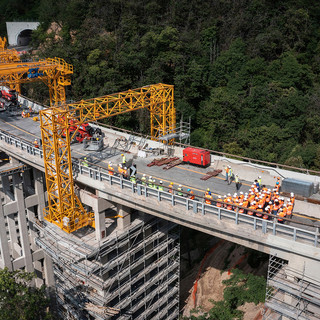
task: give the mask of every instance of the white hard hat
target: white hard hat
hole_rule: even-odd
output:
[[[229,194],[228,192],[227,196],[231,196],[230,192]]]
[[[158,183],[162,184],[164,182],[161,181]]]
[[[243,192],[240,192],[241,195],[243,195]]]
[[[235,194],[232,196],[236,197],[237,195],[237,193],[233,193]]]
[[[110,164],[113,162],[109,161],[109,165]]]
[[[147,174],[143,174],[143,177],[147,176],[145,175]]]
[[[259,179],[261,179],[261,176],[258,176]]]
[[[230,164],[229,166],[228,164],[228,168],[231,168]]]
[[[149,176],[149,179],[152,179],[152,176]]]
[[[181,183],[179,186],[180,187],[182,187]]]
[[[294,195],[293,191],[292,193],[291,191],[290,196],[293,197]]]
[[[218,198],[221,198],[221,196],[218,196]]]

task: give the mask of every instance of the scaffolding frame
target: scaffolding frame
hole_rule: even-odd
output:
[[[179,232],[175,224],[152,216],[146,216],[144,221],[137,217],[126,230],[114,232],[102,243],[97,242],[96,245],[85,243],[85,238],[78,238],[72,235],[68,235],[53,225],[44,223],[42,226],[38,226],[39,236],[36,240],[37,245],[42,248],[53,259],[56,281],[56,292],[61,314],[66,319],[82,319],[88,313],[96,319],[106,319],[110,316],[114,319],[152,319],[152,314],[164,313],[162,319],[178,318],[179,308],[179,291],[180,255]]]
[[[320,283],[306,276],[304,270],[301,272],[289,267],[286,261],[276,256],[271,255],[269,261],[267,281],[266,298],[265,305],[269,308],[277,313],[290,319],[299,320],[315,320],[320,318]],[[269,319],[269,315],[264,317],[265,320]]]

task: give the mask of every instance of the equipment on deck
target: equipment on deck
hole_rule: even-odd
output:
[[[211,162],[211,158],[210,153],[211,152],[200,149],[191,147],[188,147],[183,150],[183,162],[190,164],[198,165],[204,167],[208,167]]]

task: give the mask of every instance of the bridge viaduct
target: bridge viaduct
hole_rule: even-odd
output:
[[[0,150],[11,156],[11,163],[0,171],[2,187],[0,201],[0,266],[12,269],[24,268],[28,271],[34,271],[40,275],[35,281],[37,285],[46,284],[56,292],[58,306],[62,306],[64,317],[80,319],[85,316],[74,306],[79,303],[93,319],[105,319],[110,317],[127,319],[129,315],[134,319],[178,319],[179,253],[179,239],[175,225],[182,225],[271,255],[268,281],[275,289],[267,295],[267,305],[290,319],[316,319],[320,305],[320,278],[319,267],[320,263],[319,232],[317,225],[280,224],[275,220],[264,220],[176,195],[131,182],[118,176],[110,176],[105,168],[97,164],[85,166],[79,160],[74,166],[78,194],[82,202],[95,213],[95,231],[78,231],[75,235],[67,234],[44,220],[42,212],[46,204],[42,150],[34,147],[31,142],[0,129]],[[74,291],[84,285],[91,290],[87,297],[91,302],[85,304]],[[113,209],[118,216],[116,225],[105,218]],[[179,156],[183,150],[177,146],[174,153]],[[147,308],[152,301],[156,301],[151,309]],[[123,288],[129,284],[129,293]],[[310,210],[317,211],[317,206]],[[138,265],[142,261],[145,266]],[[151,291],[152,286],[158,287]]]

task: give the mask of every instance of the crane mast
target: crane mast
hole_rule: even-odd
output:
[[[102,97],[86,100],[40,111],[41,130],[48,198],[48,206],[45,210],[44,216],[46,220],[59,226],[60,228],[69,233],[88,225],[94,226],[94,214],[85,210],[77,196],[75,194],[74,189],[71,154],[70,143],[75,137],[77,130],[70,135],[68,134],[70,124],[79,128],[82,124],[141,109],[146,108],[150,111],[151,137],[155,140],[161,140],[161,136],[169,133],[173,133],[175,128],[176,119],[173,96],[173,86],[159,83],[132,90],[113,94]]]

